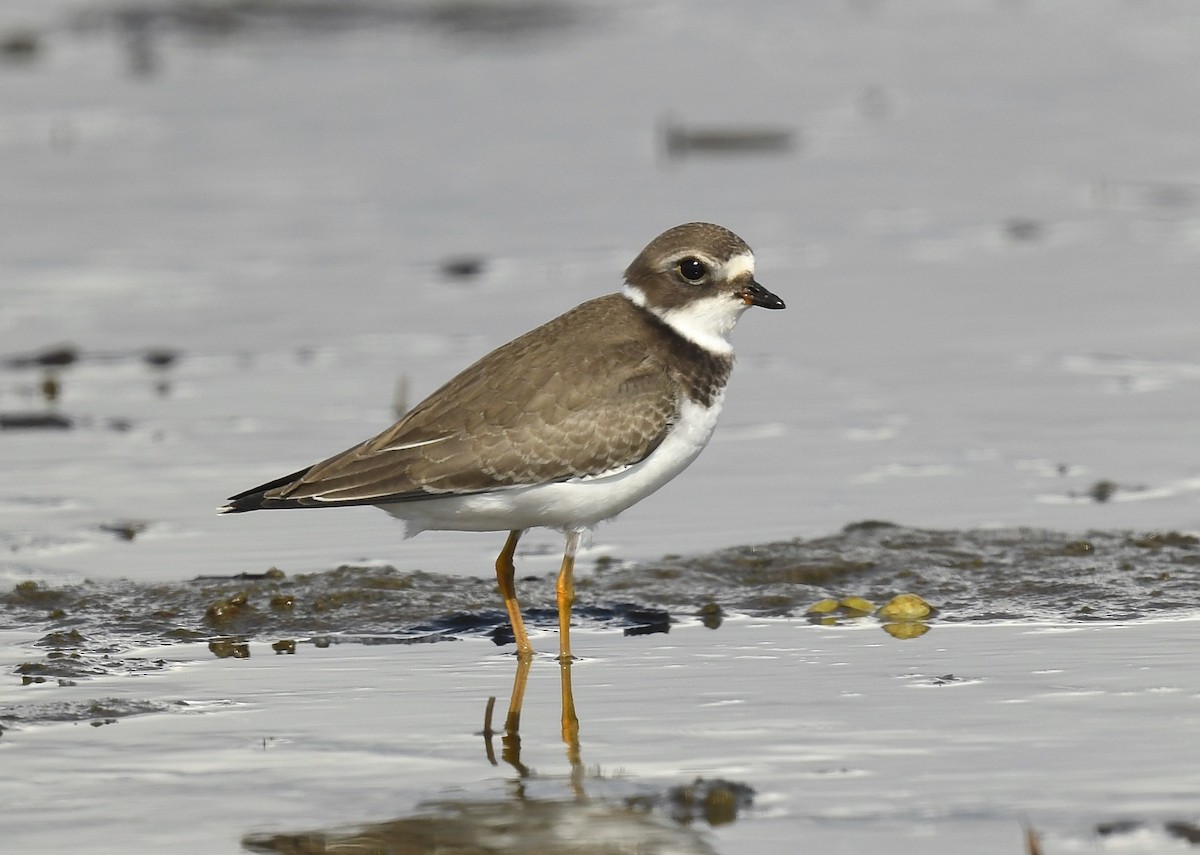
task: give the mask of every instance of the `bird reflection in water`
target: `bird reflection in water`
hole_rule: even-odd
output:
[[[520,719],[532,658],[519,657],[501,741],[500,760],[495,756],[493,723],[495,697],[488,700],[483,733],[487,760],[496,767],[503,761],[518,773],[500,798],[438,800],[419,804],[411,815],[369,825],[294,833],[246,835],[241,842],[246,851],[292,855],[357,855],[368,852],[384,855],[429,855],[452,852],[464,855],[613,855],[634,852],[644,855],[718,855],[711,840],[698,826],[731,823],[740,810],[749,806],[754,792],[746,785],[721,780],[699,781],[662,790],[640,784],[625,775],[618,779],[585,776],[581,755],[578,720],[571,685],[571,659],[560,660],[562,703],[561,733],[570,767],[566,793],[538,798],[529,794],[526,784],[534,780],[554,786],[554,779],[535,775],[521,760]],[[604,794],[586,792],[592,784]]]

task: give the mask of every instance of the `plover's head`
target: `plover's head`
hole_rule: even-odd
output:
[[[748,245],[734,233],[718,225],[706,223],[689,223],[667,230],[645,247],[625,272],[625,296],[636,304],[652,312],[686,338],[714,353],[730,353],[728,336],[743,311],[753,305],[771,309],[783,309],[785,302],[754,280],[754,257]]]

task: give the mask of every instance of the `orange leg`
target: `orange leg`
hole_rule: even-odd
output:
[[[569,530],[566,536],[566,547],[556,587],[560,640],[560,662],[568,662],[574,658],[570,651],[569,629],[572,606],[575,598],[573,576],[573,568],[577,549],[584,532],[580,530]]]
[[[511,530],[504,548],[496,560],[496,569],[499,588],[508,614],[515,639],[518,658],[531,658],[534,652],[523,623],[519,603],[516,596],[514,579],[515,571],[513,558],[517,544],[524,530]]]
[[[560,672],[562,700],[561,713],[562,738],[567,747],[568,758],[572,767],[572,779],[577,785],[576,776],[582,773],[579,743],[579,724],[573,696],[571,677],[571,666],[574,658],[570,652],[569,633],[571,612],[575,596],[574,592],[573,571],[575,556],[583,532],[575,530],[567,533],[565,553],[556,587],[559,618],[560,644]]]

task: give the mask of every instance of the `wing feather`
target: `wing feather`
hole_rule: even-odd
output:
[[[492,352],[456,376],[386,431],[306,470],[285,483],[275,482],[233,498],[255,498],[257,508],[370,504],[418,499],[440,494],[476,493],[602,474],[645,459],[669,432],[686,389],[661,353],[647,348],[638,328],[648,323],[647,314],[617,294],[591,301]]]

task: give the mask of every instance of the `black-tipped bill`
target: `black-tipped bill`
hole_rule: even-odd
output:
[[[785,309],[785,304],[782,299],[752,279],[749,284],[739,294],[748,304],[768,309]]]

